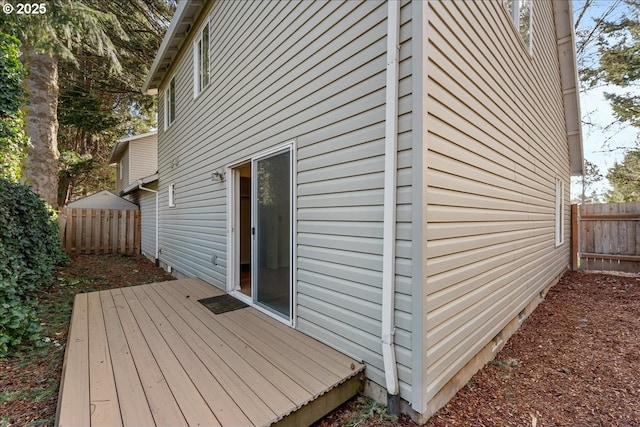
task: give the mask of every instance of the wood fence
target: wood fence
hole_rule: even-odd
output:
[[[68,254],[93,254],[124,253],[135,254],[140,253],[141,231],[141,216],[139,210],[118,210],[71,208],[62,208],[59,213],[59,228],[62,246]]]
[[[572,227],[573,269],[592,270],[615,271],[634,273],[640,273],[640,203],[612,203],[610,204],[596,204],[572,205]]]

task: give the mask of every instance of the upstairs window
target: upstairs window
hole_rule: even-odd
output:
[[[206,24],[198,36],[198,38],[194,43],[194,97],[198,95],[209,83],[209,71],[210,61],[209,50],[210,46],[209,41],[209,24]]]
[[[503,0],[503,3],[512,19],[522,38],[524,43],[530,52],[532,51],[532,8],[533,0]]]
[[[169,127],[175,119],[175,76],[170,81],[165,92],[165,129]]]

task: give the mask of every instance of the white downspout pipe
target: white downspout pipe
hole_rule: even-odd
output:
[[[147,191],[155,194],[155,262],[156,266],[159,266],[159,191],[144,187],[140,184],[138,187],[139,190]]]
[[[395,332],[394,318],[395,274],[396,216],[397,147],[398,137],[399,34],[400,3],[396,0],[389,0],[388,4],[387,45],[386,88],[385,148],[383,247],[382,294],[382,326],[381,336],[385,378],[388,397],[387,410],[390,414],[399,415],[399,390],[394,340]]]

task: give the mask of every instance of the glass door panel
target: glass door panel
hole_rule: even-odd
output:
[[[253,231],[254,235],[253,256],[254,289],[253,296],[255,303],[287,319],[291,317],[291,154],[289,148],[285,151],[254,160],[254,220]]]

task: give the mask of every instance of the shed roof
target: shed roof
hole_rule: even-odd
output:
[[[135,210],[140,209],[137,205],[129,201],[118,196],[107,190],[103,190],[80,199],[67,203],[66,207],[73,208],[104,209]]]

